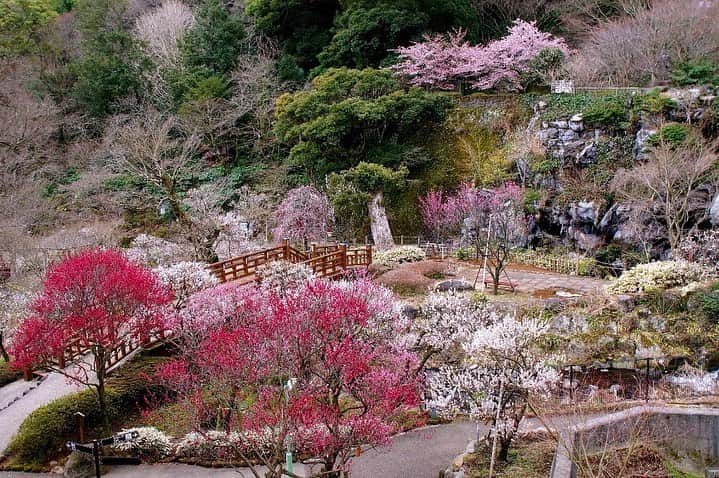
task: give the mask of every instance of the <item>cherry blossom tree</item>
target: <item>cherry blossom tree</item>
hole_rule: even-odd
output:
[[[494,189],[480,189],[469,183],[465,183],[453,194],[432,191],[419,199],[421,212],[426,226],[435,236],[440,237],[457,232],[461,229],[463,243],[474,247],[477,259],[486,255],[487,270],[493,280],[493,290],[496,295],[501,276],[512,249],[521,242],[526,227],[524,215],[522,211],[522,191],[515,183],[509,182]]]
[[[538,350],[538,342],[548,330],[548,324],[540,320],[527,318],[521,320],[510,314],[501,315],[488,311],[485,321],[488,325],[476,329],[461,340],[463,354],[460,363],[442,366],[437,372],[428,377],[432,397],[427,403],[449,417],[462,413],[468,414],[474,419],[483,421],[489,425],[488,440],[496,438],[499,448],[497,456],[500,461],[506,462],[510,445],[526,412],[532,398],[549,393],[559,379],[559,373],[548,365],[546,360]],[[496,451],[492,446],[492,463]]]
[[[71,255],[48,269],[43,284],[43,289],[32,305],[32,314],[21,323],[13,338],[10,350],[15,366],[21,369],[42,367],[59,372],[75,382],[92,389],[97,393],[100,410],[107,428],[108,422],[105,394],[105,383],[110,355],[114,348],[134,338],[141,339],[163,330],[163,307],[172,300],[172,294],[153,273],[130,261],[119,251],[98,249],[81,252]],[[62,368],[54,360],[63,355],[70,346],[78,346],[88,353],[69,368]]]
[[[302,242],[306,248],[308,241],[318,241],[326,239],[334,221],[334,213],[328,197],[312,186],[302,186],[289,191],[275,212],[274,216],[276,225],[272,233],[277,240],[287,238],[293,241]]]
[[[399,56],[399,61],[393,68],[399,74],[408,78],[410,84],[422,87],[453,90],[460,81],[467,81],[472,88],[479,90],[500,89],[515,91],[522,89],[521,76],[530,70],[532,62],[542,51],[549,49],[559,50],[565,56],[570,53],[566,41],[539,30],[534,22],[528,22],[517,19],[504,38],[482,45],[471,45],[464,40],[465,32],[460,30],[447,36],[439,35],[425,37],[424,41],[394,50]]]
[[[245,444],[253,442],[252,436],[264,436],[263,447],[252,449],[252,456],[235,449],[254,470],[253,458],[268,468],[268,477],[292,476],[284,466],[286,445],[290,443],[298,456],[321,458],[325,469],[322,476],[340,477],[347,471],[356,448],[386,443],[397,428],[397,418],[418,406],[420,379],[415,373],[418,359],[399,340],[404,322],[394,307],[390,292],[365,278],[354,282],[311,280],[300,286],[280,293],[274,289],[257,286],[222,286],[191,299],[188,310],[192,318],[182,323],[177,335],[187,338],[180,346],[181,356],[159,372],[163,380],[190,400],[199,432],[204,432],[203,423],[222,423],[227,433],[237,433]]]

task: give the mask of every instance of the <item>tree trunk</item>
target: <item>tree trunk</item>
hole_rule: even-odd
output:
[[[508,454],[510,447],[511,439],[508,440],[500,439],[500,449],[497,458],[499,462],[504,463],[508,462]]]
[[[493,295],[497,295],[498,294],[499,282],[499,277],[498,275],[495,277],[493,277]]]
[[[106,434],[110,434],[110,423],[107,411],[105,383],[106,374],[105,361],[105,355],[104,350],[96,351],[95,358],[95,366],[98,382],[96,388],[99,406],[103,422],[103,429]]]
[[[376,249],[381,251],[389,249],[395,246],[383,202],[383,192],[377,192],[371,199],[368,205],[372,235]]]
[[[1,331],[0,334],[0,355],[3,359],[6,362],[10,362],[10,358],[4,345],[4,335]]]

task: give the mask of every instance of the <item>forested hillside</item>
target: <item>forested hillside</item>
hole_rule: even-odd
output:
[[[336,218],[328,228],[337,239],[362,242],[378,233],[443,238],[418,202],[431,190],[450,194],[465,182],[488,188],[512,181],[521,187],[526,215],[531,218],[524,246],[572,249],[620,266],[674,254],[700,231],[719,223],[715,170],[719,107],[714,99],[719,78],[719,5],[716,1],[582,0],[249,0],[245,3],[219,0],[0,0],[1,117],[0,144],[0,254],[15,272],[39,270],[58,253],[92,245],[130,246],[136,240],[177,251],[188,259],[210,261],[238,254],[269,240],[280,222],[275,212],[290,189],[310,185],[327,198]],[[574,94],[549,94],[549,83],[557,79],[572,80],[578,89]]]

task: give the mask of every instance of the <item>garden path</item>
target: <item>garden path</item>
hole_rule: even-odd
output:
[[[532,294],[553,290],[563,290],[569,292],[573,292],[583,295],[591,294],[610,282],[597,278],[571,275],[556,273],[539,269],[520,266],[508,266],[507,273],[515,285],[517,292]],[[473,284],[478,271],[480,275],[478,288],[481,288],[481,267],[459,263],[455,263],[457,268],[457,275]]]
[[[427,427],[400,434],[393,438],[391,446],[381,447],[367,451],[353,461],[352,478],[436,478],[440,469],[449,465],[457,455],[464,451],[469,441],[476,437],[477,429],[475,422],[465,421],[457,421],[447,424]],[[212,469],[180,464],[159,464],[157,465],[123,466],[112,467],[105,476],[112,478],[133,478],[139,476],[150,478],[220,478],[227,476],[251,478],[253,474],[245,469]],[[0,478],[10,478],[51,477],[60,475],[0,472]],[[523,424],[523,429],[528,431],[542,427],[537,421],[530,419]],[[479,432],[485,433],[486,429],[483,425]],[[563,426],[558,423],[553,423],[549,426]]]
[[[48,374],[40,384],[15,401],[6,408],[0,411],[0,454],[4,451],[26,417],[36,409],[66,395],[82,390],[82,387],[68,381],[62,374],[55,372]],[[21,387],[17,381],[7,386]],[[71,371],[72,364],[66,370]]]

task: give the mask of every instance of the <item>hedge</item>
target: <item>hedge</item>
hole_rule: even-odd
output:
[[[0,387],[19,379],[23,374],[14,369],[7,363],[0,359]]]
[[[70,439],[75,439],[77,434],[77,421],[75,414],[79,412],[84,413],[87,429],[91,432],[102,427],[102,421],[95,391],[87,389],[55,400],[31,413],[24,421],[6,450],[6,454],[12,459],[13,464],[42,463],[58,455],[64,450],[65,442]],[[165,392],[162,387],[148,382],[147,377],[152,375],[155,367],[161,358],[140,357],[127,364],[108,380],[106,391],[108,413],[111,422],[118,420],[135,410],[151,394],[161,395]]]

